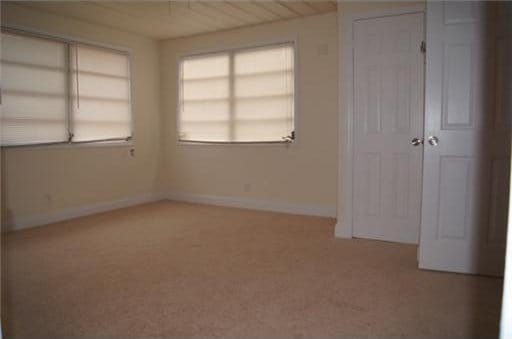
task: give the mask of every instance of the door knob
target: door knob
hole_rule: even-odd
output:
[[[428,139],[429,144],[433,146],[437,146],[439,144],[439,140],[438,137],[434,136],[429,136]]]
[[[418,145],[423,144],[423,138],[414,138],[411,140],[411,144],[414,146],[420,146]]]

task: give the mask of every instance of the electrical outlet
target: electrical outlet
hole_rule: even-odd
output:
[[[45,196],[44,195],[47,205],[51,207],[53,204],[54,199],[52,194],[48,193],[46,193]]]

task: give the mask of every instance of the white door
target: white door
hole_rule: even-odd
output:
[[[421,180],[422,146],[413,147],[410,139],[423,137],[423,124],[424,56],[419,48],[423,39],[423,13],[407,14],[360,20],[354,22],[354,172],[353,237],[376,239],[407,243],[418,243],[421,201]]]
[[[426,107],[425,138],[432,136],[438,139],[437,146],[430,145],[425,139],[424,153],[423,198],[419,262],[420,268],[468,273],[500,275],[503,269],[507,218],[511,111],[512,107],[511,64],[512,58],[510,32],[512,18],[510,8],[507,4],[486,5],[479,2],[427,2]]]

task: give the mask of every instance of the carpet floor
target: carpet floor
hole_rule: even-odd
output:
[[[2,311],[4,331],[9,338],[139,338],[196,337],[335,337],[350,336],[459,337],[496,337],[498,332],[502,279],[417,270],[416,246],[365,240],[342,240],[333,238],[334,219],[330,219],[171,202],[158,202],[11,233],[3,236],[3,280]]]

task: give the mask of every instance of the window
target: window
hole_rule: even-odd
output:
[[[67,74],[66,45],[62,43],[48,40],[9,34],[2,34],[2,60],[1,67],[3,88],[2,93],[2,145],[36,144],[40,143],[63,142],[68,139],[67,128]]]
[[[71,121],[73,140],[78,142],[114,139],[125,139],[131,136],[130,74],[129,69],[129,60],[127,55],[95,47],[80,45],[75,45],[71,50],[72,69],[73,105]]]
[[[3,84],[2,95],[2,146],[8,146],[61,143],[71,143],[128,140],[132,137],[131,124],[130,76],[129,58],[126,53],[105,48],[62,40],[10,32],[2,32],[2,51],[1,68]]]
[[[294,137],[294,47],[291,43],[269,47],[236,50],[225,52],[184,58],[180,64],[180,84],[178,126],[179,140],[191,142],[247,143],[256,142],[290,142]]]

